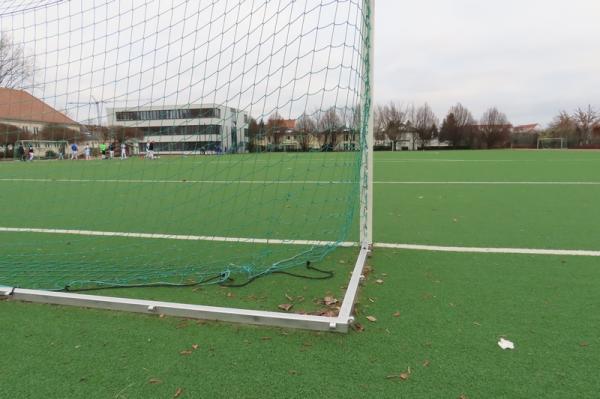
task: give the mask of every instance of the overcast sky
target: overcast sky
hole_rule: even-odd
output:
[[[459,101],[470,108],[477,119],[488,106],[497,106],[515,124],[538,122],[546,125],[561,108],[571,111],[577,107],[591,104],[600,108],[600,0],[430,0],[408,1],[378,0],[376,4],[376,90],[377,102],[394,101],[419,104],[428,101],[442,119],[450,106]]]

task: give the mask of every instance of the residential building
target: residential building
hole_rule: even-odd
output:
[[[59,141],[68,140],[79,136],[80,128],[79,124],[67,116],[26,91],[6,88],[0,88],[0,125],[5,127],[14,126],[16,134],[11,135],[11,142],[4,142],[3,151],[12,150],[17,141],[27,144],[32,144],[36,156],[44,156],[48,152],[64,152],[64,144]],[[46,134],[42,135],[45,130]]]
[[[225,106],[214,104],[193,104],[185,106],[171,105],[143,107],[111,108],[107,110],[109,126],[119,126],[139,129],[142,137],[138,144],[140,153],[144,153],[148,143],[153,142],[155,152],[162,154],[179,154],[233,152],[246,152],[248,142],[248,115],[244,112]]]

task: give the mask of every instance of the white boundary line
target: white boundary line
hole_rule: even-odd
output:
[[[187,241],[228,242],[255,244],[295,245],[298,246],[328,246],[357,247],[358,243],[350,242],[320,241],[314,240],[297,240],[275,239],[247,238],[229,237],[209,236],[179,235],[144,233],[113,232],[103,231],[79,230],[57,229],[29,228],[22,228],[0,227],[0,232],[25,233],[58,234],[68,235],[91,236],[123,237],[128,238],[157,239]]]
[[[306,246],[335,246],[349,248],[361,246],[356,242],[344,242],[308,240],[272,239],[229,237],[161,234],[145,233],[112,232],[104,231],[57,229],[0,227],[0,233],[30,233],[90,236],[120,237],[131,238],[195,241],[254,244]],[[434,252],[477,253],[538,255],[565,256],[600,257],[600,251],[586,250],[543,249],[521,248],[467,247],[388,243],[375,243],[373,248],[411,250]]]
[[[138,184],[142,183],[147,184],[217,184],[221,185],[234,184],[255,184],[259,185],[278,184],[308,184],[317,185],[340,184],[358,184],[354,181],[326,181],[308,180],[304,181],[300,180],[238,180],[189,180],[185,179],[175,180],[159,180],[137,179],[62,179],[40,178],[0,178],[0,182],[29,182],[52,183],[119,183]]]
[[[358,184],[354,181],[332,180],[331,181],[305,180],[244,180],[240,181],[226,180],[159,180],[137,179],[62,179],[40,178],[0,178],[0,182],[28,182],[51,183],[105,183],[128,184],[213,184],[217,185],[242,184],[250,185],[254,184],[259,185],[325,185],[335,184],[339,185],[346,184]],[[374,184],[381,185],[537,185],[542,186],[546,185],[567,186],[600,186],[600,182],[570,181],[375,181]]]
[[[600,186],[600,182],[580,182],[582,181],[575,182],[563,181],[565,182],[557,181],[379,181],[375,184],[390,185],[545,185],[574,186],[578,185],[585,186]]]
[[[599,257],[600,257],[600,251],[580,250],[539,249],[517,248],[495,248],[473,247],[432,246],[426,245],[400,244],[375,243],[375,248],[388,249],[397,249],[436,252],[472,253],[503,254],[514,254],[537,255],[564,256]]]

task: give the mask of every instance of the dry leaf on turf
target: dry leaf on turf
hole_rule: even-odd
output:
[[[183,389],[181,388],[177,388],[177,389],[173,397],[173,399],[179,398],[183,392]]]
[[[338,303],[338,300],[335,298],[331,296],[327,296],[323,299],[323,303],[328,306],[330,306]]]
[[[193,350],[195,350],[199,349],[199,345],[197,344],[193,344],[192,347]]]
[[[182,350],[184,351],[180,351],[180,355],[184,356],[191,355],[192,353],[192,351],[190,350]]]
[[[158,379],[154,378],[153,378],[149,380],[148,383],[153,385],[157,385],[162,383],[162,381]]]
[[[404,373],[388,375],[386,378],[387,379],[399,379],[404,381],[410,378],[410,374],[406,372],[402,372]]]
[[[278,308],[282,310],[287,312],[291,310],[293,306],[293,304],[282,304],[278,305]]]
[[[371,322],[375,322],[377,321],[376,317],[372,316],[368,316],[365,318]]]
[[[401,315],[402,314],[398,311],[394,313],[393,316],[394,317],[400,317]]]
[[[294,300],[294,298],[287,294],[285,294],[285,297],[291,302],[295,301]]]
[[[584,341],[585,342],[581,342],[580,345],[580,347],[588,347],[589,345],[589,343]]]
[[[376,283],[381,285],[382,284],[384,283],[384,280],[380,279],[378,279],[377,278]]]
[[[423,367],[429,367],[430,363],[430,362],[429,360],[425,360],[423,363]]]
[[[352,327],[356,332],[363,332],[365,330],[363,325],[359,323],[354,323],[353,322]]]

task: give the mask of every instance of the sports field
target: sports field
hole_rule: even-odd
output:
[[[368,263],[371,270],[359,294],[356,331],[342,335],[263,328],[3,301],[0,305],[3,325],[0,342],[0,391],[3,397],[95,398],[246,397],[250,398],[363,397],[507,397],[597,397],[600,387],[596,372],[600,364],[600,222],[600,152],[550,151],[477,151],[467,152],[376,153],[374,239],[378,245]],[[243,191],[266,218],[284,188],[290,207],[278,207],[282,212],[311,204],[299,189],[328,190],[327,215],[337,216],[335,222],[346,222],[335,205],[352,192],[346,188],[357,172],[350,168],[354,154],[319,154],[293,155],[295,168],[288,167],[284,153],[259,156],[185,159],[186,168],[170,168],[167,158],[153,164],[135,159],[128,165],[98,161],[83,163],[77,172],[69,162],[0,163],[0,227],[110,231],[119,217],[135,220],[138,233],[194,234],[255,237],[261,226],[239,224],[242,210],[225,217],[204,213],[215,221],[206,232],[198,229],[197,203],[181,201],[172,213],[192,215],[165,223],[141,216],[161,204],[132,202],[131,196],[151,199],[156,189],[170,190],[173,198],[186,198],[189,192],[228,178],[223,166],[227,161],[239,168],[245,161],[279,165],[247,178]],[[332,280],[308,280],[276,274],[239,289],[210,286],[183,288],[152,288],[102,291],[109,294],[277,311],[279,304],[293,302],[295,311],[314,311],[324,308],[320,301],[325,295],[341,299],[357,250],[343,247],[326,256],[318,267],[336,272]],[[32,251],[42,251],[36,238],[43,235],[45,245],[74,245],[66,262],[105,248],[130,248],[133,259],[145,265],[147,256],[171,250],[170,241],[127,237],[68,236],[46,232],[0,232],[4,263],[21,255],[11,248],[29,245]],[[269,235],[274,238],[340,240],[339,231],[328,228],[334,220],[311,221],[311,230],[291,214],[276,220],[288,220]],[[105,196],[116,185],[123,185],[122,207],[116,212]],[[198,243],[179,242],[175,259],[187,260]],[[516,343],[515,351],[503,351],[496,345],[501,336]],[[33,200],[46,212],[28,215]],[[320,237],[304,236],[319,225]],[[51,198],[71,198],[67,213],[63,202]],[[353,241],[358,238],[355,230],[343,239]]]

